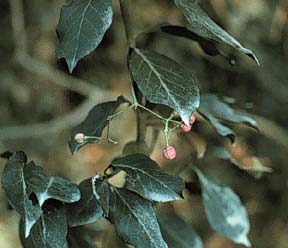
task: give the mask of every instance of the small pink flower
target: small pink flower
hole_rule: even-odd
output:
[[[74,140],[78,143],[84,143],[86,139],[86,136],[82,133],[78,133],[74,136]]]
[[[192,126],[190,126],[192,125],[188,126],[183,123],[181,125],[181,130],[182,128],[183,132],[189,132],[191,130]]]
[[[172,160],[176,158],[177,152],[176,154],[176,150],[173,146],[169,146],[165,148],[163,152],[163,156],[167,159]]]

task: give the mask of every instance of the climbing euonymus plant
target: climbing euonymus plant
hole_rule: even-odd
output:
[[[140,248],[153,248],[170,247],[185,248],[202,247],[201,239],[193,228],[174,213],[164,214],[155,211],[156,203],[165,203],[183,199],[182,191],[187,183],[177,175],[171,175],[150,158],[153,145],[147,146],[145,132],[148,122],[144,122],[139,125],[137,139],[127,144],[123,151],[123,156],[112,159],[105,171],[83,181],[77,186],[65,178],[46,175],[42,168],[28,160],[24,152],[6,153],[7,160],[2,179],[2,186],[12,207],[21,215],[20,236],[24,247],[31,248],[96,247],[90,239],[86,231],[82,226],[97,221],[103,217],[113,224],[118,235],[124,242]],[[250,57],[258,64],[258,60],[252,51],[244,47],[211,19],[200,6],[197,0],[173,0],[188,22],[186,27],[171,25],[167,23],[155,26],[133,34],[133,24],[129,16],[128,0],[119,0],[127,41],[127,67],[130,74],[131,96],[129,100],[122,96],[94,106],[83,122],[72,130],[69,146],[73,156],[87,144],[96,144],[102,140],[118,145],[110,136],[109,126],[113,119],[127,111],[134,111],[140,121],[146,118],[157,120],[158,130],[160,122],[166,144],[163,148],[163,156],[168,159],[177,159],[176,149],[171,145],[171,132],[189,132],[198,116],[211,123],[219,135],[228,137],[230,142],[234,142],[235,134],[224,122],[243,123],[257,129],[256,121],[248,117],[236,114],[232,108],[216,96],[210,93],[200,94],[198,86],[201,85],[192,74],[171,58],[152,50],[138,46],[138,38],[154,32],[162,32],[192,40],[199,43],[203,51],[210,56],[223,55],[233,64],[232,57],[221,50],[221,44],[227,45]],[[101,42],[105,33],[112,24],[113,13],[112,0],[73,0],[69,5],[62,8],[57,31],[60,43],[56,53],[59,59],[64,57],[71,74],[82,58],[94,51]],[[200,188],[206,216],[213,230],[228,239],[247,247],[252,246],[247,236],[249,230],[249,222],[246,210],[239,198],[230,188],[219,186],[201,172],[196,166],[192,168],[197,179],[196,183]],[[123,187],[115,186],[110,179],[125,171],[125,183]],[[157,110],[158,104],[167,106],[166,116]]]

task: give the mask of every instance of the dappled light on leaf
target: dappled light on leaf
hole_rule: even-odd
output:
[[[129,66],[132,76],[145,98],[154,103],[166,105],[177,111],[184,123],[188,126],[190,117],[194,111],[198,108],[200,99],[198,86],[190,73],[185,71],[180,65],[171,59],[163,55],[153,51],[135,48],[131,52],[129,62]]]
[[[199,179],[202,191],[202,196],[206,215],[211,226],[213,230],[226,238],[231,240],[239,244],[245,245],[246,247],[250,247],[251,245],[250,241],[248,240],[247,235],[250,229],[250,225],[246,209],[242,204],[238,196],[231,189],[227,187],[223,187],[216,184],[203,175],[201,171],[195,168],[195,171]]]
[[[152,160],[148,157],[142,154],[133,154],[122,158],[116,159],[112,161],[111,166],[116,169],[123,170],[127,173],[126,178],[126,182],[125,187],[130,190],[135,191],[143,197],[150,200],[158,202],[165,202],[182,199],[182,191],[184,187],[184,183],[182,179],[176,176],[172,176],[165,173],[159,166],[156,162]]]

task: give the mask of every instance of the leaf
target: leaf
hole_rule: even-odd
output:
[[[180,65],[171,59],[153,51],[134,48],[131,52],[129,62],[129,67],[133,78],[137,84],[144,97],[153,103],[166,105],[177,111],[185,124],[190,126],[189,121],[191,114],[198,108],[200,100],[199,90],[192,75],[184,70]]]
[[[100,137],[104,128],[105,128],[108,123],[107,118],[114,113],[114,112],[120,104],[124,102],[124,98],[122,97],[118,97],[117,101],[112,101],[99,104],[93,107],[91,111],[89,112],[87,117],[83,122],[73,129],[71,135],[71,139],[69,142],[69,147],[73,155],[77,153],[80,148],[87,144],[95,144],[99,142],[99,139],[86,139],[83,143],[79,143],[74,140],[75,135],[78,133],[83,133],[87,136],[91,136]]]
[[[37,197],[40,206],[42,206],[47,199],[53,199],[61,201],[67,203],[77,202],[80,198],[80,192],[76,185],[71,183],[70,181],[61,177],[47,176],[44,172],[43,168],[37,166],[33,161],[24,166],[24,174],[28,190],[31,194],[33,192]]]
[[[110,195],[110,190],[109,185],[107,182],[96,177],[94,177],[94,190],[95,194],[98,194],[98,196],[97,200],[100,205],[102,208],[104,217],[107,217],[109,214]]]
[[[205,212],[212,229],[224,237],[233,241],[238,244],[245,245],[247,248],[251,246],[250,242],[247,237],[250,227],[250,225],[246,209],[242,204],[239,198],[230,188],[226,187],[222,187],[209,180],[204,176],[200,170],[196,169],[195,170],[201,185],[203,202],[204,204]]]
[[[151,202],[144,199],[138,195],[130,191],[123,189],[113,188],[110,198],[110,211],[109,218],[115,225],[116,230],[118,234],[124,241],[133,245],[137,248],[169,248],[165,242],[162,237],[160,230],[153,207]]]
[[[258,130],[256,121],[250,117],[236,114],[232,108],[228,105],[222,101],[216,96],[211,94],[202,94],[201,97],[201,103],[198,111],[209,120],[216,130],[219,135],[223,136],[227,136],[234,141],[235,135],[231,129],[220,123],[217,119],[219,119],[230,122],[235,123],[243,123]]]
[[[202,248],[203,246],[201,238],[198,235],[192,227],[192,226],[187,223],[184,221],[179,217],[173,213],[168,213],[170,214],[162,214],[158,215],[158,219],[160,224],[160,227],[164,237],[165,241],[168,243],[169,247],[186,248]]]
[[[67,229],[66,216],[65,210],[63,206],[53,205],[45,205],[43,213],[41,217],[33,227],[30,236],[26,239],[22,238],[22,243],[25,248],[63,248],[66,242]],[[24,230],[20,226],[20,230]]]
[[[126,177],[126,181],[125,188],[133,191],[139,194],[146,199],[158,202],[165,202],[183,199],[181,193],[184,187],[184,182],[180,177],[176,176],[169,175],[162,171],[157,163],[149,158],[148,156],[141,154],[131,154],[125,157],[116,159],[110,164],[113,168],[125,171],[127,173]]]
[[[245,54],[251,58],[259,65],[259,61],[255,55],[252,51],[242,46],[236,39],[231,36],[224,30],[213,21],[201,8],[198,4],[198,0],[174,0],[175,4],[179,7],[188,22],[188,29],[207,40],[212,40],[217,42],[226,44]]]
[[[21,218],[24,223],[25,237],[28,237],[31,229],[40,217],[42,213],[42,211],[39,205],[33,205],[32,201],[29,199],[29,195],[27,191],[27,187],[24,175],[23,169],[27,161],[27,158],[24,152],[15,152],[9,159],[6,164],[4,170],[2,178],[2,187],[5,192],[9,202],[14,209],[21,215]]]
[[[102,40],[105,33],[111,25],[113,13],[112,6],[112,0],[73,0],[70,5],[62,7],[60,17],[59,23],[57,27],[57,33],[60,41],[59,48],[55,51],[59,59],[65,57],[71,74],[78,61],[96,49]]]
[[[81,182],[79,186],[81,194],[81,198],[80,201],[74,203],[67,206],[67,213],[69,226],[73,227],[88,224],[97,221],[103,215],[103,211],[97,200],[100,196],[94,192],[94,185],[93,187],[94,181],[92,177]]]

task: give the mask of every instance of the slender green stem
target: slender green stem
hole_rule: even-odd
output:
[[[112,115],[108,116],[107,120],[109,121],[118,116],[124,113],[128,110],[135,107],[133,103],[132,105],[130,105],[126,108]]]

